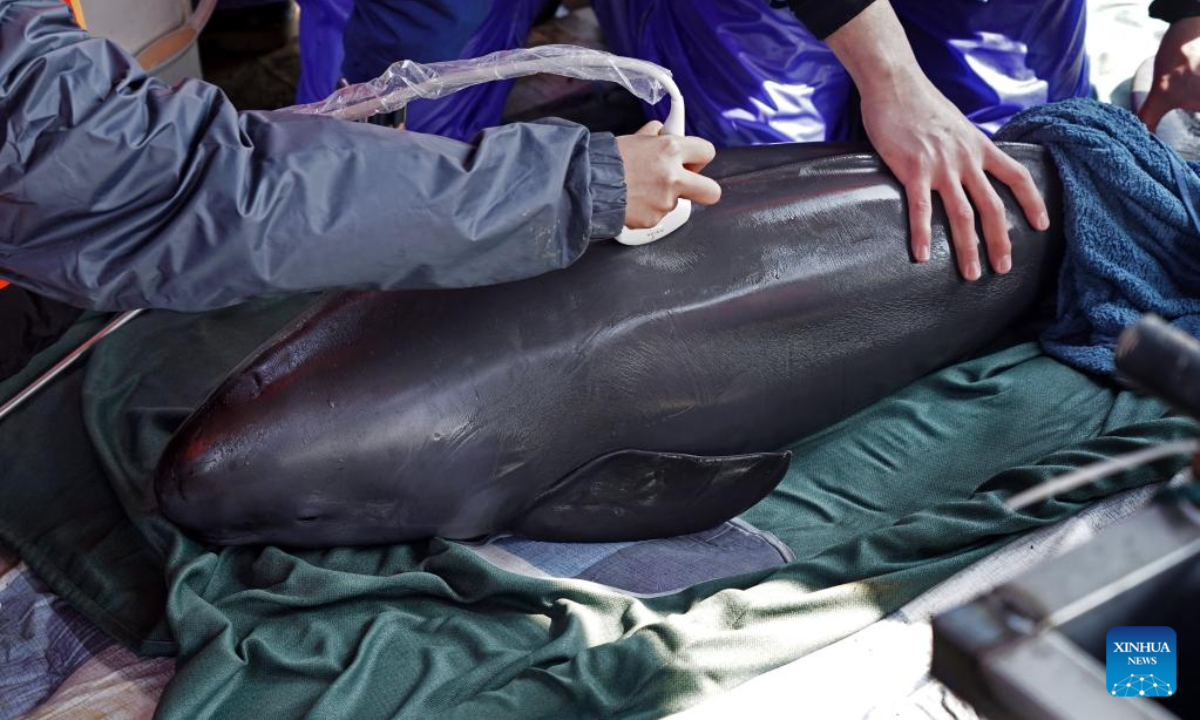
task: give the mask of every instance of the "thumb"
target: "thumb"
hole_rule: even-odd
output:
[[[1138,116],[1151,132],[1154,132],[1165,114],[1171,110],[1170,103],[1167,99],[1166,94],[1155,85],[1151,90],[1138,112]]]
[[[660,134],[663,127],[663,123],[656,120],[649,122],[638,130],[635,134],[645,136],[656,136]]]

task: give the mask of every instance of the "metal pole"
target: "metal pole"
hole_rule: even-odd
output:
[[[111,334],[143,312],[142,308],[121,313],[97,333],[87,340],[0,407],[0,421],[15,410],[29,398],[67,369],[93,346],[105,337]]]

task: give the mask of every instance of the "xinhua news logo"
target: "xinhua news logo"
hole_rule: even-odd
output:
[[[1107,688],[1111,696],[1122,697],[1166,697],[1174,695],[1178,691],[1176,667],[1177,640],[1175,631],[1171,627],[1159,626],[1148,627],[1120,626],[1111,629],[1106,636],[1106,672]]]

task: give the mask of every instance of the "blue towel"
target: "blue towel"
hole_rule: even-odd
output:
[[[1200,163],[1185,163],[1128,111],[1091,100],[1075,99],[1033,108],[1019,114],[997,134],[995,139],[1043,144],[1049,149],[1063,182],[1066,254],[1060,276],[1057,319],[1041,336],[1042,347],[1051,356],[1081,370],[1105,375],[1113,372],[1113,350],[1119,333],[1145,313],[1155,313],[1191,334],[1200,336],[1200,222],[1194,200],[1200,199]]]

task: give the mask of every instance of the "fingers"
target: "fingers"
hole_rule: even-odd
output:
[[[1009,234],[1007,213],[1003,202],[984,173],[977,170],[967,176],[965,186],[979,215],[990,263],[993,270],[1002,275],[1010,271],[1012,266],[1011,256],[1012,250]]]
[[[676,170],[674,176],[654,195],[654,199],[649,199],[640,203],[637,212],[627,209],[626,226],[635,229],[653,227],[675,208],[681,198],[700,204],[711,205],[719,201],[722,193],[720,185],[710,178],[680,168]]]
[[[716,150],[709,142],[699,138],[666,136],[661,135],[662,123],[652,122],[642,127],[635,136],[617,137],[617,145],[625,169],[626,197],[626,226],[632,228],[653,227],[684,198],[700,204],[713,204],[721,198],[721,188],[717,182],[696,172],[713,160]]]
[[[646,210],[635,211],[631,208],[627,210],[624,226],[631,229],[645,229],[655,227],[665,216],[667,212],[654,212]]]
[[[1139,109],[1137,115],[1151,132],[1155,132],[1163,117],[1172,109],[1165,93],[1156,85],[1150,91],[1142,105]]]
[[[932,213],[931,192],[928,181],[923,177],[911,182],[905,189],[908,208],[912,253],[917,262],[924,263],[930,259],[931,250],[931,217]]]
[[[950,182],[937,189],[944,203],[951,230],[952,238],[958,260],[960,272],[965,279],[972,281],[978,280],[982,274],[978,251],[978,243],[975,227],[975,213],[961,185],[957,182]]]
[[[689,137],[662,137],[666,144],[663,153],[672,166],[669,171],[671,177],[669,190],[671,194],[669,209],[673,208],[679,198],[685,198],[701,204],[710,205],[720,200],[721,188],[717,182],[697,173],[715,158],[716,151],[712,143],[701,138],[688,136]]]
[[[700,171],[715,158],[716,151],[712,143],[704,139],[695,137],[678,138],[680,156],[685,167],[694,172]]]
[[[1010,188],[1021,207],[1030,225],[1038,231],[1046,231],[1050,226],[1049,216],[1044,200],[1028,169],[998,148],[992,145],[983,169]]]
[[[978,216],[992,269],[1001,275],[1010,272],[1013,264],[1009,222],[1004,202],[988,177],[989,173],[1010,187],[1032,226],[1041,231],[1049,227],[1049,216],[1043,199],[1028,169],[993,145],[985,151],[984,160],[943,169],[936,176],[939,182],[931,185],[927,174],[919,172],[910,173],[905,186],[913,257],[920,263],[926,262],[931,256],[931,191],[936,191],[943,201],[961,275],[970,282],[983,276],[976,222]]]
[[[676,204],[675,197],[662,194],[654,199],[643,199],[639,202],[628,204],[624,225],[632,229],[642,229],[654,227],[673,209]]]
[[[721,196],[721,187],[716,181],[702,175],[685,170],[678,181],[677,198],[684,198],[700,204],[711,205],[719,201]]]
[[[656,136],[660,134],[663,127],[664,127],[662,122],[656,120],[649,122],[636,131],[635,135],[646,136]]]

